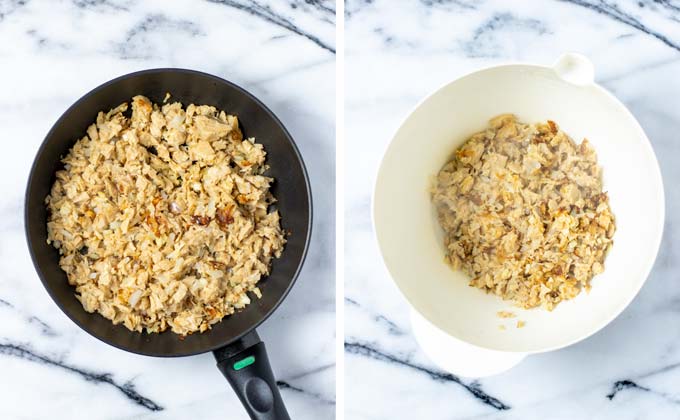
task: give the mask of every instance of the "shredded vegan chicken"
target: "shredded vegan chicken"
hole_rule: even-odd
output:
[[[440,170],[432,194],[432,200],[437,209],[439,222],[445,234],[446,260],[455,269],[461,269],[471,277],[470,285],[497,295],[524,308],[542,307],[551,310],[562,301],[574,298],[584,289],[589,289],[592,277],[604,271],[604,260],[612,244],[615,226],[607,194],[602,192],[601,172],[594,150],[586,139],[578,146],[553,122],[531,125],[518,122],[513,115],[505,114],[491,119],[489,128],[472,136],[455,153],[453,159]]]
[[[60,253],[60,263],[85,310],[95,312],[134,331],[161,332],[168,328],[181,335],[205,331],[223,318],[250,303],[249,292],[260,298],[257,282],[269,272],[272,257],[280,257],[285,241],[277,211],[268,211],[275,199],[268,190],[273,179],[263,175],[267,168],[264,148],[253,139],[243,139],[236,117],[210,106],[188,105],[185,110],[180,103],[152,104],[145,96],[135,96],[131,102],[131,117],[127,117],[128,104],[124,103],[112,110],[98,113],[96,121],[63,159],[64,169],[56,172],[56,180],[46,201],[48,209],[48,240]]]

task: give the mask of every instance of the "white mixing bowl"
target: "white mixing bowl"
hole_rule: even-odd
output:
[[[503,65],[480,70],[449,83],[422,101],[400,126],[384,155],[376,181],[373,203],[374,229],[385,264],[396,284],[415,311],[420,332],[415,334],[424,347],[442,346],[442,338],[423,337],[422,317],[443,336],[476,349],[520,355],[557,349],[584,339],[607,325],[631,302],[642,286],[652,267],[661,241],[664,219],[664,195],[659,167],[648,139],[633,115],[611,94],[593,82],[593,67],[586,58],[577,54],[564,54],[553,67],[524,64]],[[503,113],[514,113],[522,122],[554,121],[577,142],[587,137],[596,150],[603,173],[604,190],[608,192],[617,227],[612,248],[605,262],[605,272],[593,278],[591,291],[561,304],[552,312],[541,309],[522,310],[499,298],[469,286],[467,275],[452,270],[445,262],[442,235],[428,191],[432,178],[466,139],[486,127],[490,118]],[[496,316],[500,310],[510,310],[527,323],[523,329]],[[461,370],[442,359],[457,357],[441,355],[441,351],[424,349],[448,370]],[[503,369],[499,368],[488,372],[481,370],[480,376]],[[500,324],[511,325],[504,330],[499,329]]]

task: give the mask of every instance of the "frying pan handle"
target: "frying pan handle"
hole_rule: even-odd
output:
[[[260,339],[257,333],[253,330],[237,341],[229,345],[213,351],[219,369],[231,385],[248,413],[252,420],[290,420],[275,379],[268,359],[264,343]]]

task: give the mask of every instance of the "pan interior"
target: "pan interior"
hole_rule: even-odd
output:
[[[205,352],[228,344],[254,328],[273,312],[286,295],[295,280],[304,259],[311,227],[311,205],[309,185],[303,163],[291,137],[275,116],[254,97],[235,85],[213,76],[193,71],[177,69],[159,69],[139,72],[116,79],[97,88],[83,97],[64,113],[48,134],[36,156],[27,187],[25,206],[25,221],[28,244],[36,269],[48,292],[63,311],[84,330],[108,344],[136,353],[155,356],[180,356]],[[274,259],[269,276],[258,283],[263,295],[261,299],[253,297],[245,309],[216,323],[209,332],[190,334],[182,340],[170,331],[158,334],[135,333],[120,325],[115,325],[97,313],[87,313],[76,298],[64,272],[60,268],[58,251],[46,243],[47,233],[46,229],[47,213],[44,202],[54,181],[54,173],[61,167],[60,160],[79,138],[83,136],[99,111],[106,111],[139,94],[145,95],[155,103],[161,103],[167,91],[172,94],[171,101],[179,101],[185,106],[191,103],[209,105],[238,116],[244,136],[253,137],[265,147],[270,168],[267,174],[275,179],[271,190],[278,201],[276,205],[281,215],[282,228],[290,233],[281,259]]]

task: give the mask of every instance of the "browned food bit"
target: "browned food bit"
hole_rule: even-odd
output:
[[[194,215],[191,219],[194,224],[199,224],[197,225],[205,226],[209,224],[211,220],[211,218],[206,216]]]
[[[157,238],[160,234],[157,218],[149,213],[144,213],[142,217],[146,224],[154,234]]]
[[[212,260],[208,262],[212,268],[223,270],[227,267],[225,263],[219,261],[213,260]]]
[[[457,150],[456,150],[455,154],[458,159],[468,158],[473,156],[474,155],[474,151],[470,149],[459,149]]]
[[[216,212],[216,218],[217,222],[220,227],[225,227],[230,224],[234,222],[233,212],[235,206],[232,204],[228,204],[226,207],[218,209]]]
[[[165,225],[167,224],[167,220],[163,215],[159,213],[160,214],[156,214],[155,219],[158,226]]]
[[[217,317],[218,315],[218,311],[214,308],[210,306],[206,308],[206,313],[208,314],[209,318],[213,319]]]

